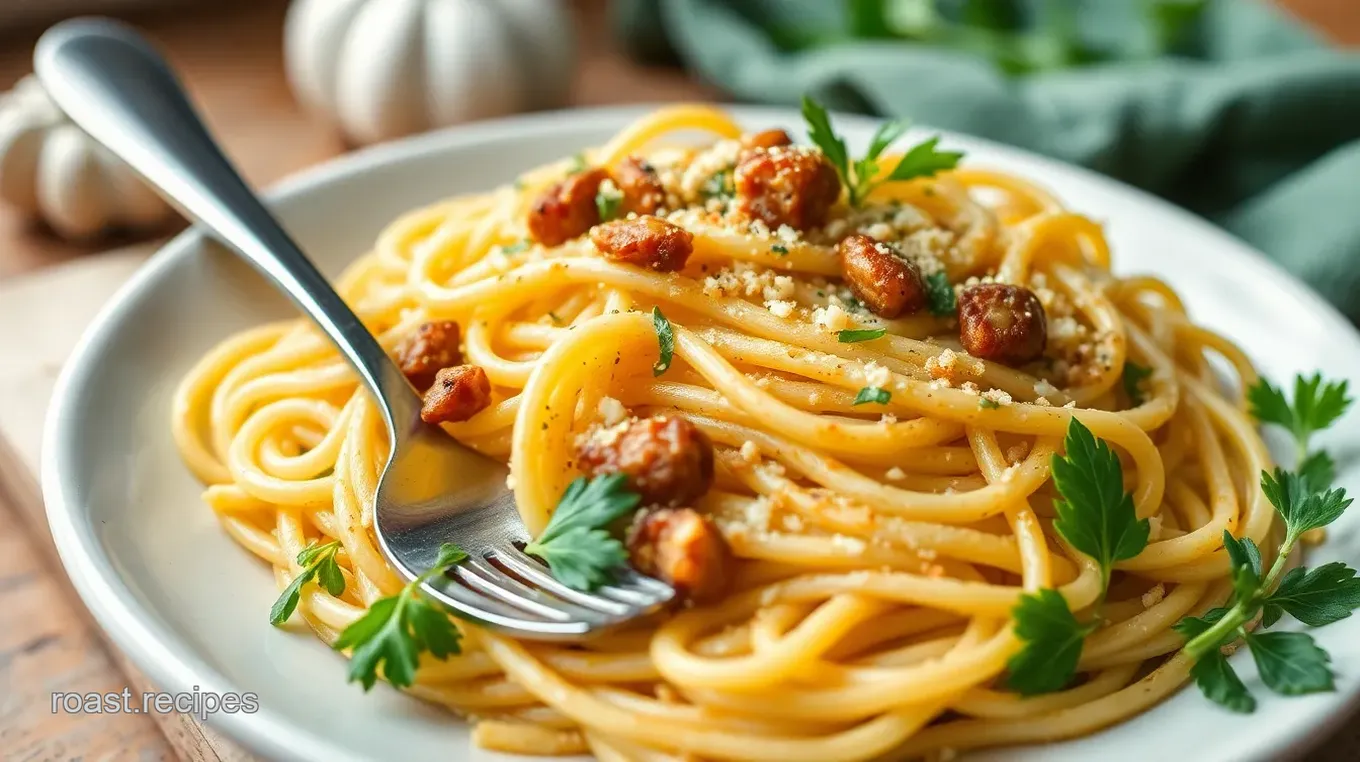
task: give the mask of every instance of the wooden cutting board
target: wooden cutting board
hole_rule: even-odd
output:
[[[46,573],[60,566],[48,532],[38,481],[43,418],[61,365],[98,310],[155,247],[148,244],[48,269],[7,283],[0,295],[0,383],[0,607],[4,623],[0,633],[0,714],[4,717],[3,750],[15,758],[49,759],[64,752],[103,752],[101,759],[179,759],[209,762],[247,760],[251,757],[188,715],[78,715],[52,712],[52,692],[152,691],[156,688],[105,641],[63,574]],[[8,525],[18,520],[27,524],[25,532]]]

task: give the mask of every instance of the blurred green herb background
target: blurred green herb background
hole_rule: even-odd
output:
[[[1141,27],[1129,39],[1136,41],[1133,49],[1118,50],[1083,40],[1078,25],[1078,4],[1073,0],[1043,0],[1035,4],[1014,0],[848,0],[843,3],[844,18],[840,28],[808,25],[780,25],[768,29],[772,42],[786,52],[866,40],[914,42],[949,48],[989,58],[1006,74],[1019,75],[1055,70],[1138,56],[1152,58],[1175,53],[1205,9],[1209,0],[1126,0],[1141,13]]]

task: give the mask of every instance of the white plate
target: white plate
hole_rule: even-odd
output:
[[[172,388],[197,358],[228,333],[294,313],[255,273],[191,231],[170,242],[118,295],[83,338],[61,378],[47,428],[43,483],[50,524],[64,563],[84,601],[120,648],[165,691],[255,691],[262,702],[257,714],[212,715],[210,722],[266,758],[322,760],[506,760],[472,748],[462,721],[384,686],[367,695],[345,681],[345,661],[306,632],[269,627],[267,613],[276,593],[271,573],[222,533],[173,447],[169,429]],[[967,150],[970,165],[997,167],[1039,180],[1078,210],[1106,223],[1119,271],[1150,271],[1170,279],[1200,321],[1241,343],[1266,374],[1278,381],[1315,368],[1360,388],[1360,340],[1339,314],[1259,254],[1184,211],[1089,172],[975,139],[948,134],[945,144]],[[381,228],[403,211],[454,194],[487,189],[530,167],[599,143],[644,111],[616,109],[559,113],[467,126],[361,152],[306,172],[270,193],[277,211],[306,250],[332,276],[366,250]],[[1338,693],[1298,698],[1279,698],[1262,687],[1248,658],[1233,659],[1261,704],[1255,716],[1232,715],[1209,704],[1192,687],[1137,718],[1090,738],[1045,747],[994,751],[979,757],[1022,760],[1112,760],[1195,759],[1202,762],[1276,759],[1302,751],[1342,720],[1360,692],[1360,620],[1359,615],[1315,632],[1338,671]],[[1360,510],[1342,520],[1311,558],[1360,563]],[[1354,462],[1360,439],[1351,417],[1324,441],[1342,461],[1341,485],[1360,486]],[[737,115],[750,127],[802,125],[794,111],[741,108]],[[874,123],[842,116],[837,125],[862,149]]]

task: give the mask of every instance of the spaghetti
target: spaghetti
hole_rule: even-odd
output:
[[[567,160],[526,173],[514,186],[442,202],[395,220],[338,283],[342,295],[391,352],[429,320],[455,320],[465,331],[465,355],[491,380],[492,404],[466,421],[442,424],[459,441],[510,464],[516,501],[530,533],[540,532],[575,471],[573,441],[618,416],[668,413],[697,425],[715,445],[716,483],[694,506],[715,521],[738,560],[735,589],[721,600],[575,646],[520,642],[462,623],[463,654],[422,664],[410,693],[477,719],[474,739],[485,747],[536,755],[591,752],[603,760],[721,759],[819,762],[938,755],[947,750],[1054,740],[1089,733],[1138,713],[1177,690],[1189,673],[1173,623],[1221,604],[1231,591],[1220,540],[1224,529],[1262,543],[1272,529],[1272,512],[1255,483],[1270,459],[1237,394],[1222,392],[1214,369],[1230,366],[1243,389],[1257,378],[1241,350],[1188,320],[1178,296],[1156,278],[1115,278],[1100,228],[1021,178],[972,168],[877,186],[857,209],[839,200],[824,223],[805,231],[734,222],[723,182],[742,130],[718,109],[689,106],[657,110],[583,158],[591,166],[613,168],[634,154],[647,156],[669,194],[664,219],[693,234],[693,254],[679,273],[661,273],[603,258],[584,236],[553,246],[525,244],[525,215],[544,189],[574,170]],[[298,610],[318,637],[330,643],[375,600],[402,588],[370,533],[373,491],[388,450],[381,418],[341,357],[311,325],[296,321],[259,327],[223,341],[188,374],[175,399],[174,432],[187,464],[207,486],[205,499],[231,537],[271,566],[281,587],[301,571],[293,559],[311,541],[339,540],[345,593],[306,586]],[[1050,461],[1073,417],[1118,451],[1139,517],[1152,519],[1151,541],[1137,557],[1120,563],[1100,613],[1105,623],[1085,642],[1074,687],[1030,699],[1005,691],[999,679],[1019,645],[1009,617],[1022,594],[1055,587],[1079,613],[1102,593],[1099,571],[1055,535]],[[954,316],[921,312],[882,320],[846,291],[833,245],[855,231],[891,242],[960,289],[979,281],[1026,285],[1044,305],[1049,327],[1044,358],[1017,369],[962,352]],[[657,377],[653,306],[663,310],[674,328],[674,362]],[[886,328],[880,340],[844,344],[838,331]],[[677,137],[697,130],[717,136],[711,145],[690,148]],[[854,404],[864,388],[883,390],[876,405]]]

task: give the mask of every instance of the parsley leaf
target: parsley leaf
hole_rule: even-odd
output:
[[[425,598],[420,591],[424,582],[446,573],[453,566],[467,558],[466,553],[451,543],[444,543],[432,567],[407,584],[399,593],[375,601],[368,611],[343,631],[331,647],[337,650],[352,649],[348,681],[361,683],[366,692],[376,683],[379,666],[388,681],[396,687],[408,687],[413,684],[420,653],[427,652],[441,660],[460,652],[461,635],[447,612]]]
[[[1318,627],[1349,617],[1354,609],[1360,608],[1360,579],[1356,578],[1357,571],[1340,562],[1331,562],[1310,570],[1299,567],[1293,569],[1285,575],[1277,589],[1264,602],[1262,625],[1268,627],[1275,623],[1283,613],[1288,613],[1306,625]]]
[[[1317,646],[1312,637],[1304,633],[1294,632],[1270,632],[1266,633],[1247,633],[1246,638],[1263,682],[1274,691],[1283,695],[1296,695],[1335,690],[1333,675],[1329,666],[1330,658],[1326,651]]]
[[[888,146],[902,136],[910,126],[910,120],[894,120],[884,123],[877,129],[872,139],[866,155],[854,163],[854,176],[857,182],[869,185],[878,173],[879,167],[877,159]]]
[[[1325,526],[1336,520],[1353,501],[1345,496],[1345,489],[1334,489],[1323,492],[1311,491],[1309,482],[1297,474],[1276,468],[1273,475],[1263,471],[1261,479],[1262,490],[1286,523],[1287,531],[1285,547],[1291,547],[1298,536],[1308,531]]]
[[[664,315],[659,308],[654,306],[652,313],[654,328],[657,335],[659,347],[659,358],[652,368],[654,377],[662,375],[672,364],[675,343],[673,329],[669,321]]]
[[[1214,650],[1199,659],[1191,669],[1191,675],[1206,698],[1232,711],[1240,713],[1252,713],[1256,707],[1256,701],[1233,669],[1224,655],[1219,650]]]
[[[621,542],[604,529],[590,529],[583,527],[577,527],[561,533],[551,543],[537,547],[533,553],[548,561],[553,576],[567,586],[578,590],[589,591],[609,582],[613,577],[614,571],[627,563],[628,554]]]
[[[1122,377],[1122,386],[1133,407],[1141,406],[1145,400],[1142,383],[1152,375],[1152,370],[1131,361],[1126,361],[1123,368]]]
[[[867,386],[860,389],[851,405],[854,406],[867,403],[887,404],[891,397],[891,393],[883,388],[871,386]]]
[[[938,271],[927,276],[925,280],[928,308],[931,314],[937,316],[946,316],[955,314],[957,307],[956,295],[953,287],[944,271]]]
[[[513,243],[501,246],[500,249],[503,254],[510,254],[522,252],[529,248],[530,242],[524,239],[522,239]]]
[[[583,171],[589,166],[584,152],[578,152],[572,156],[568,169],[568,174],[573,175]]]
[[[1053,526],[1065,540],[1079,551],[1093,558],[1100,565],[1104,587],[1108,584],[1113,563],[1135,557],[1148,544],[1150,521],[1137,518],[1131,494],[1124,491],[1122,469],[1119,459],[1109,446],[1096,438],[1079,420],[1072,418],[1065,439],[1065,455],[1054,455],[1052,459],[1053,480],[1061,499],[1055,502],[1057,517]]]
[[[1323,492],[1330,488],[1335,480],[1335,463],[1329,454],[1324,450],[1318,450],[1308,455],[1300,464],[1297,471],[1310,492]]]
[[[850,169],[846,144],[835,132],[831,125],[829,116],[824,108],[810,97],[804,96],[802,100],[802,113],[808,128],[809,139],[820,148],[823,154],[840,173],[843,180],[850,178]]]
[[[883,337],[886,333],[886,329],[882,328],[875,329],[848,329],[840,330],[837,335],[839,343],[856,343],[873,340]]]
[[[896,182],[932,176],[939,172],[954,169],[964,154],[960,152],[937,150],[940,137],[933,137],[912,147],[883,182]]]
[[[775,253],[780,256],[784,256],[788,254],[789,250],[787,246],[783,244],[775,244],[771,246],[771,251]]]
[[[1232,578],[1235,591],[1240,599],[1248,599],[1258,591],[1261,582],[1262,564],[1259,550],[1253,541],[1249,538],[1238,539],[1225,529],[1223,533],[1223,545],[1229,557]]]
[[[313,579],[332,596],[338,596],[344,593],[346,585],[344,578],[334,557],[340,546],[340,541],[332,541],[321,545],[313,543],[298,553],[297,562],[303,569],[280,594],[271,608],[269,621],[274,625],[281,625],[289,619],[299,603],[301,587]]]
[[[627,553],[620,541],[604,528],[637,506],[641,496],[627,487],[627,475],[616,473],[591,478],[579,477],[568,486],[544,531],[536,540],[526,545],[525,552],[546,560],[555,578],[574,589],[591,590],[608,581],[615,570],[627,562]]]
[[[622,191],[612,181],[601,184],[595,196],[595,205],[601,222],[612,220],[620,216],[624,198]]]
[[[865,158],[872,160],[878,158],[886,148],[902,136],[909,128],[911,124],[910,120],[902,119],[887,121],[880,125],[872,138]]]
[[[1000,404],[994,400],[986,397],[980,397],[978,405],[980,409],[999,409]]]
[[[1260,422],[1278,425],[1288,430],[1293,434],[1300,451],[1306,453],[1311,435],[1328,427],[1343,415],[1353,401],[1347,394],[1347,381],[1323,383],[1321,375],[1316,373],[1312,377],[1296,376],[1294,390],[1293,406],[1286,400],[1283,390],[1272,385],[1264,377],[1248,389],[1247,396],[1253,416]]]
[[[880,126],[873,137],[866,155],[851,163],[845,142],[836,134],[825,109],[811,98],[803,96],[802,109],[810,138],[837,170],[846,188],[849,205],[857,208],[875,187],[887,182],[897,182],[932,176],[938,172],[955,168],[963,153],[937,150],[940,137],[932,137],[910,148],[887,177],[880,180],[875,179],[880,167],[878,159],[890,144],[902,136],[910,126],[908,122],[899,120],[886,123]]]
[[[1060,690],[1068,684],[1075,673],[1085,637],[1098,627],[1093,623],[1083,624],[1076,620],[1062,595],[1051,589],[1041,589],[1037,593],[1022,595],[1012,614],[1015,620],[1015,634],[1025,644],[1008,662],[1007,686],[1025,696]]]

